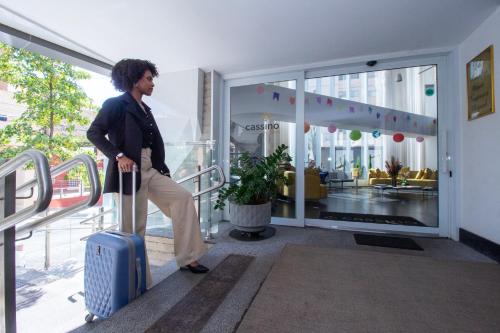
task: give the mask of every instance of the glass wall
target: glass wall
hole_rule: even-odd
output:
[[[49,159],[49,163],[54,166],[80,153],[87,153],[96,159],[102,181],[108,160],[85,137],[89,125],[106,99],[122,94],[114,89],[109,76],[99,74],[25,50],[16,49],[8,45],[0,43],[0,160],[8,159],[27,149],[40,149]],[[118,221],[112,194],[105,194],[94,207],[79,212],[36,230],[30,235],[19,235],[16,244],[16,280],[18,328],[23,332],[35,317],[41,331],[52,330],[68,331],[80,325],[85,308],[82,292],[85,240],[91,233],[109,228],[115,229]],[[182,73],[162,74],[163,80],[156,80],[155,99],[145,100],[151,106],[165,143],[166,159],[174,180],[184,177],[213,164],[214,144],[210,137],[211,122],[210,109],[205,105],[200,109],[198,101],[203,100],[203,87],[199,83],[204,73],[197,70]],[[173,236],[171,222],[151,204],[149,212],[146,243],[155,282],[166,275],[165,263],[174,258],[173,242],[164,238]],[[89,184],[83,170],[73,170],[53,178],[54,194],[49,209],[37,217],[51,214],[86,199],[89,194]],[[212,212],[212,203],[207,194],[197,202],[203,233],[207,230]],[[63,305],[70,315],[67,321],[62,322],[56,317],[39,318],[40,308],[47,307],[48,302],[59,308]],[[212,174],[182,184],[191,192],[208,187],[212,182]],[[17,171],[17,185],[22,184],[33,178],[33,170],[29,169]],[[15,200],[17,210],[31,205],[34,199]]]
[[[309,218],[342,221],[438,227],[437,90],[437,66],[425,66],[378,71],[309,79],[305,83],[305,191],[305,217]]]
[[[290,180],[289,184],[280,187],[277,199],[273,204],[272,217],[282,217],[295,218],[295,186],[294,180],[296,161],[295,155],[296,149],[295,137],[296,127],[296,82],[292,80],[279,82],[232,87],[230,93],[230,158],[232,162],[245,151],[257,158],[268,156],[281,144],[285,144],[288,148],[287,152],[292,158],[292,162],[282,164],[282,172]],[[229,178],[234,182],[238,179]]]

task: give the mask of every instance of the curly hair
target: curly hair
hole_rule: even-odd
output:
[[[137,59],[124,59],[117,62],[112,69],[111,76],[112,82],[115,88],[120,91],[124,92],[132,90],[133,86],[143,77],[144,73],[148,70],[152,73],[153,77],[155,77],[159,75],[155,64],[151,63],[150,61]]]

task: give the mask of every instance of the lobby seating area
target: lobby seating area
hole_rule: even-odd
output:
[[[305,185],[304,190],[305,200],[310,201],[315,201],[327,197],[328,193],[327,185],[321,183],[320,173],[320,169],[316,168],[307,168],[304,170],[305,176]],[[295,189],[296,187],[295,182],[296,172],[293,170],[289,170],[284,172],[284,177],[288,180],[288,184],[281,187],[279,194],[284,197],[288,199],[295,199]]]
[[[438,184],[438,170],[432,170],[429,168],[422,169],[417,171],[411,170],[407,167],[403,167],[399,173],[397,180],[399,185],[401,185],[405,178],[407,182],[406,184],[412,186],[430,187],[437,190]],[[370,169],[369,174],[368,185],[391,185],[392,180],[386,171],[381,170],[377,168],[378,169]]]

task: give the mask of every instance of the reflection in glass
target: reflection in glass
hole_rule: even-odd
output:
[[[305,179],[306,200],[305,205],[306,218],[327,219],[346,221],[427,226],[438,227],[437,92],[436,65],[425,66],[309,79],[305,81],[305,121],[309,125],[305,130],[305,159],[306,173],[320,179],[322,194],[319,198],[307,195],[311,188],[312,176]],[[385,164],[394,156],[401,163],[402,169],[398,175],[395,187],[391,187],[391,177],[387,174]]]
[[[248,152],[254,156],[265,157],[272,153],[281,143],[288,146],[288,153],[292,158],[292,162],[283,164],[282,171],[290,180],[290,184],[280,188],[277,199],[273,204],[272,216],[295,218],[295,185],[294,181],[295,165],[295,130],[296,102],[295,81],[278,82],[243,86],[231,88],[231,99],[230,110],[231,114],[230,131],[230,155],[231,161],[244,152]]]

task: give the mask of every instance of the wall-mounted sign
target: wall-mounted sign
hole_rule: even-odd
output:
[[[494,69],[493,44],[486,49],[467,63],[466,67],[467,77],[468,114],[468,120],[472,120],[495,112],[494,101]]]
[[[0,114],[0,121],[2,121],[6,122],[7,120],[7,116],[5,115]]]
[[[245,130],[249,131],[253,131],[272,130],[278,130],[279,128],[279,123],[271,123],[265,124],[251,124],[244,126]]]

